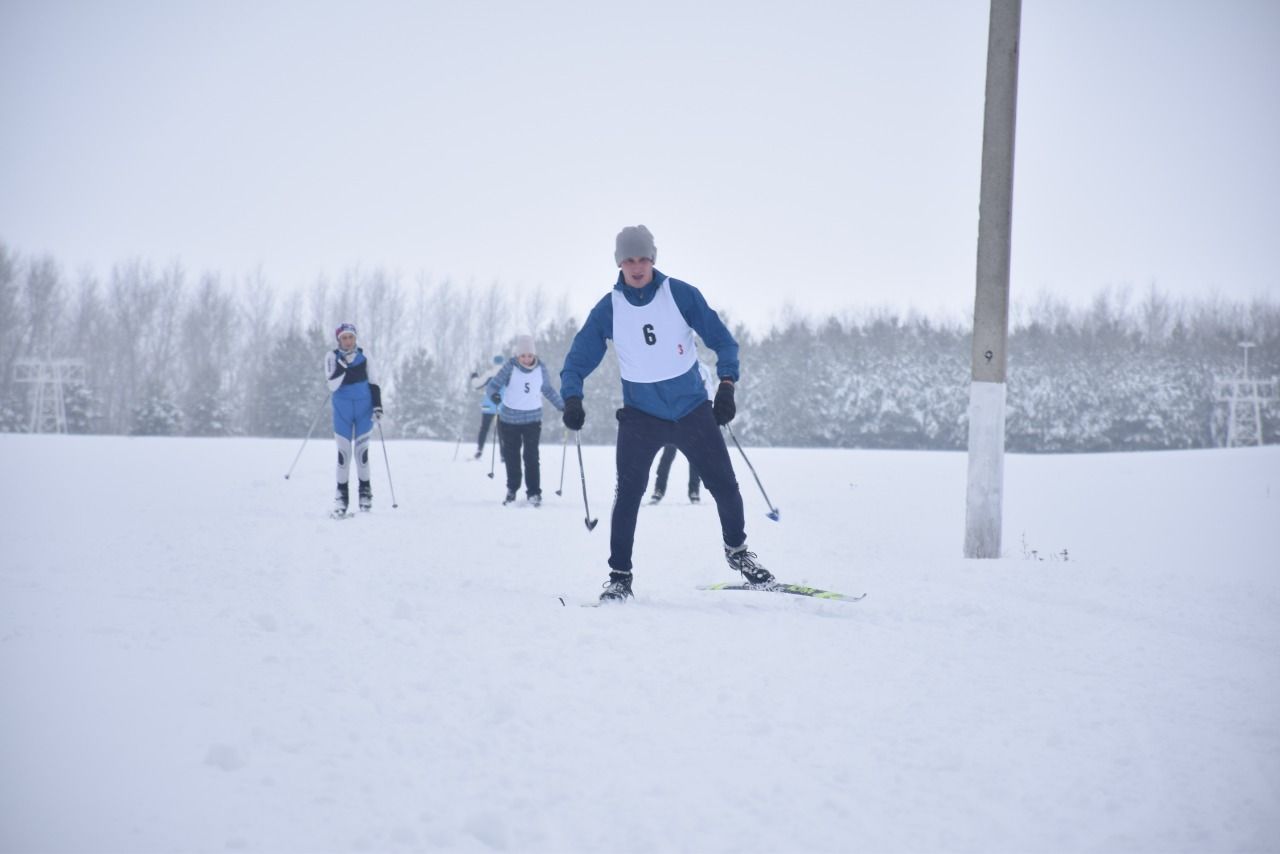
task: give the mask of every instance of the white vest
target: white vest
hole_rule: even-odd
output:
[[[533,367],[530,373],[524,373],[518,365],[513,367],[510,378],[503,396],[503,405],[512,410],[541,410],[541,388],[543,381],[542,366],[540,362]]]
[[[669,287],[669,280],[663,280],[650,304],[636,307],[627,301],[623,292],[616,288],[612,293],[613,315],[613,338],[622,378],[631,382],[654,383],[686,374],[697,360],[694,332],[680,312]]]

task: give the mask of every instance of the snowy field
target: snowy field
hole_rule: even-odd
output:
[[[736,450],[752,548],[781,579],[869,596],[852,604],[770,594],[698,591],[695,585],[732,579],[721,558],[714,506],[684,501],[685,460],[675,462],[670,503],[641,509],[633,604],[588,609],[606,576],[613,449],[585,448],[590,507],[600,526],[588,533],[573,448],[559,498],[560,428],[548,422],[543,447],[545,506],[500,506],[503,482],[449,443],[388,442],[398,508],[392,510],[381,446],[374,444],[375,512],[351,520],[329,521],[333,444],[312,439],[290,480],[284,478],[300,440],[0,436],[0,452],[12,465],[0,532],[0,850],[7,852],[435,851],[592,852],[1274,852],[1280,849],[1280,447],[1102,456],[1008,457],[1002,561],[963,561],[964,454],[747,448],[782,519],[775,523]]]

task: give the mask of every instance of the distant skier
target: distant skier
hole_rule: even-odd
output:
[[[500,402],[494,402],[486,391],[482,396],[480,405],[481,419],[477,443],[477,450],[473,458],[478,460],[482,457],[488,432],[494,419],[498,414]],[[493,376],[493,374],[485,377],[474,387],[483,391]],[[504,362],[502,355],[495,355],[492,361],[494,366],[501,366]],[[474,371],[471,376],[472,381],[480,377],[480,371]]]
[[[696,466],[717,504],[726,561],[752,585],[765,585],[773,581],[772,573],[756,562],[756,555],[747,549],[742,497],[719,426],[735,417],[734,385],[738,375],[738,344],[696,287],[655,270],[656,247],[651,232],[642,225],[623,228],[616,238],[615,261],[621,270],[611,293],[598,302],[575,337],[561,373],[565,425],[576,432],[584,426],[583,381],[599,364],[612,338],[622,378],[624,406],[616,413],[619,424],[616,449],[617,487],[611,522],[610,576],[599,599],[621,601],[632,596],[632,556],[637,516],[655,454],[665,444],[675,444]],[[712,404],[698,371],[694,332],[716,353],[719,382]]]
[[[659,503],[666,493],[670,472],[677,450],[675,444],[669,443],[663,446],[657,467],[654,491],[650,497],[650,503]],[[696,465],[689,460],[688,489],[689,502],[695,504],[700,502],[700,478]],[[708,392],[708,399],[714,396],[716,388],[712,381],[712,374],[705,364],[699,361],[698,365],[699,373]]]
[[[523,445],[524,478],[527,500],[536,507],[541,504],[539,446],[542,416],[542,397],[546,398],[558,411],[563,411],[564,403],[552,384],[549,374],[538,361],[533,336],[520,334],[515,341],[514,355],[485,386],[491,401],[500,405],[498,431],[507,475],[504,505],[514,501],[521,482],[521,462]]]
[[[676,445],[670,443],[663,446],[656,471],[654,491],[650,497],[650,503],[657,504],[662,500],[666,493],[670,472],[677,450]],[[689,461],[688,496],[690,503],[700,503],[700,488],[701,480],[696,467],[693,463]]]
[[[357,344],[356,326],[343,322],[335,331],[338,347],[325,356],[325,369],[333,407],[333,428],[338,449],[337,472],[337,487],[332,514],[337,519],[348,514],[350,463],[355,458],[359,484],[358,491],[359,508],[363,511],[371,510],[372,498],[368,452],[374,422],[382,417],[381,393],[368,356]]]

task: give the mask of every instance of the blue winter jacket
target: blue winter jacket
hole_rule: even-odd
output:
[[[651,303],[664,279],[669,283],[672,295],[683,318],[717,356],[717,377],[738,380],[738,344],[714,310],[709,307],[699,290],[690,284],[668,277],[655,269],[652,283],[638,289],[625,285],[621,272],[613,290],[620,290],[629,303],[640,307]],[[653,383],[622,381],[624,404],[665,420],[679,420],[707,400],[708,396],[696,363],[683,375]],[[584,380],[599,364],[607,350],[607,341],[613,337],[613,304],[611,292],[598,302],[575,337],[561,373],[561,398],[582,397]]]

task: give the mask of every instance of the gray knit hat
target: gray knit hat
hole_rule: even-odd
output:
[[[516,336],[513,347],[513,355],[518,356],[527,354],[536,356],[536,351],[535,342],[533,336],[526,334],[521,334]]]
[[[626,258],[646,258],[656,262],[656,248],[653,236],[646,226],[642,225],[624,227],[618,234],[616,240],[615,261],[619,267]]]

